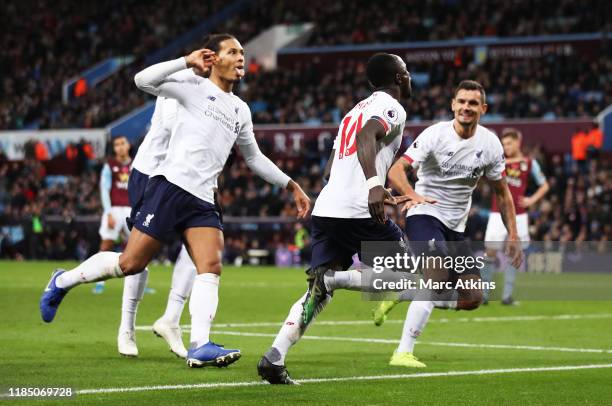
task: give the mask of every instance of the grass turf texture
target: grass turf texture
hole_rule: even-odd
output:
[[[0,344],[0,385],[4,393],[7,387],[72,387],[78,390],[89,389],[233,382],[257,382],[256,362],[274,338],[267,337],[215,334],[213,326],[212,340],[243,350],[243,358],[228,368],[189,369],[169,352],[164,342],[148,331],[139,330],[136,337],[141,355],[136,359],[121,358],[116,351],[116,335],[119,323],[122,281],[108,281],[104,295],[92,295],[91,285],[78,287],[66,297],[53,324],[47,325],[41,321],[38,309],[39,298],[52,270],[58,266],[71,267],[70,263],[0,261],[0,296],[2,302]],[[305,338],[288,354],[287,365],[294,379],[366,376],[603,364],[612,364],[612,302],[558,302],[530,301],[514,307],[505,307],[496,302],[472,312],[434,311],[430,322],[415,350],[417,356],[429,366],[422,371],[387,366],[395,344]],[[247,386],[241,387],[187,388],[126,393],[81,394],[70,400],[43,400],[46,404],[71,402],[82,404],[105,402],[162,404],[195,402],[210,404],[218,403],[271,404],[285,403],[420,404],[467,403],[490,404],[608,404],[612,399],[612,368],[412,378],[310,383],[295,387]],[[304,292],[304,273],[298,269],[226,267],[222,278],[216,324],[274,322],[273,326],[217,326],[216,331],[275,334],[293,302]],[[390,314],[389,322],[378,328],[369,323],[335,325],[315,322],[306,336],[399,340],[407,304],[403,302]],[[171,276],[171,268],[158,266],[152,269],[148,285],[158,290],[154,295],[147,294],[140,305],[137,325],[150,326],[163,313]],[[374,302],[363,301],[358,293],[339,291],[318,321],[369,321]],[[609,350],[603,353],[589,352],[492,348],[452,347],[436,343],[496,344]],[[507,320],[513,316],[546,316],[536,320]],[[553,318],[563,314],[596,316],[565,319]],[[482,318],[499,317],[497,321],[464,321],[473,317]],[[190,324],[187,310],[182,320],[183,324]],[[24,399],[20,404],[41,402]],[[520,275],[528,283],[529,275]]]

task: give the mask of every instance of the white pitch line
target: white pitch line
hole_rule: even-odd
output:
[[[442,377],[481,375],[518,373],[552,372],[555,371],[569,371],[591,369],[597,369],[612,368],[612,364],[589,364],[585,365],[562,366],[542,367],[498,369],[462,371],[438,372],[405,374],[381,375],[357,376],[326,378],[308,378],[297,381],[302,384],[355,381],[369,381],[393,379],[408,379]],[[204,383],[198,384],[164,385],[133,387],[88,389],[76,391],[79,395],[94,394],[157,391],[185,389],[209,389],[233,387],[246,387],[266,385],[263,381],[245,381],[241,382]]]
[[[595,314],[568,314],[551,316],[547,315],[521,316],[506,316],[450,318],[444,318],[430,319],[429,323],[471,322],[501,322],[524,321],[559,320],[599,319],[612,318],[612,314],[606,313],[599,313]],[[213,325],[218,328],[258,327],[280,327],[283,321],[275,322],[261,322],[239,323],[217,323]],[[342,321],[325,320],[321,321],[315,321],[316,325],[320,326],[351,325],[370,325],[374,323],[370,320],[348,320]],[[387,320],[385,324],[403,324],[405,320]],[[137,326],[135,330],[151,330],[153,326]],[[190,328],[186,324],[183,328]]]
[[[437,346],[471,348],[494,349],[528,350],[537,351],[546,351],[567,352],[590,353],[612,354],[612,349],[577,348],[567,347],[555,347],[541,346],[519,345],[495,344],[454,343],[452,342],[439,342],[417,341],[417,344]],[[371,343],[394,344],[399,343],[399,340],[389,339],[367,338],[344,337],[338,336],[318,336],[306,335],[301,338],[304,339],[330,341],[356,342]],[[215,330],[211,334],[257,337],[276,337],[276,334],[264,333],[258,333],[231,331],[219,331]]]

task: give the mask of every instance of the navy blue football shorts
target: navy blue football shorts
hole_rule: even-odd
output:
[[[311,269],[332,262],[340,264],[346,270],[353,262],[352,258],[355,253],[361,255],[361,243],[365,241],[378,241],[403,242],[403,234],[399,226],[389,219],[383,225],[370,218],[352,219],[312,216],[312,223],[311,232],[312,246]]]
[[[140,231],[160,241],[168,243],[182,236],[185,229],[197,227],[214,227],[223,231],[222,213],[217,205],[207,202],[197,197],[168,181],[162,176],[149,177],[142,204],[134,222],[134,227]]]
[[[423,255],[433,257],[451,257],[455,259],[458,257],[468,258],[468,257],[474,258],[469,241],[465,239],[464,233],[455,231],[449,228],[436,218],[429,215],[413,215],[406,218],[405,229],[406,235],[409,241],[409,245],[412,255],[417,256]],[[453,271],[454,274],[473,274],[480,275],[480,269],[474,265],[472,266],[463,266],[460,273],[458,269]]]

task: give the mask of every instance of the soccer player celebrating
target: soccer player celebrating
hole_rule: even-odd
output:
[[[285,358],[290,347],[299,340],[313,319],[331,299],[331,293],[325,283],[326,273],[353,275],[345,271],[352,263],[352,255],[361,252],[361,241],[389,241],[397,243],[402,240],[401,228],[384,216],[384,202],[393,198],[383,186],[389,169],[399,148],[407,114],[398,100],[411,94],[411,80],[405,64],[397,55],[379,53],[369,59],[366,69],[367,78],[375,90],[369,97],[361,101],[343,118],[334,143],[333,162],[328,182],[317,198],[312,216],[312,253],[309,274],[309,289],[291,308],[285,321],[271,347],[258,362],[258,372],[261,377],[272,384],[296,384],[289,375],[285,366]]]
[[[214,198],[214,190],[217,178],[227,160],[234,143],[238,144],[248,166],[266,181],[292,191],[300,218],[304,217],[310,209],[310,201],[301,188],[260,152],[255,139],[250,111],[246,103],[232,93],[233,88],[244,76],[244,50],[236,38],[227,34],[220,34],[211,37],[206,44],[207,48],[194,51],[187,56],[154,65],[138,73],[135,77],[136,86],[153,95],[176,99],[179,106],[175,128],[164,160],[151,175],[125,251],[121,253],[103,252],[96,254],[71,271],[58,270],[53,275],[40,301],[41,316],[46,323],[52,321],[62,300],[70,289],[80,284],[124,276],[142,272],[164,243],[178,234],[182,237],[197,270],[190,301],[191,323],[191,343],[187,357],[188,367],[199,367],[211,365],[226,366],[238,360],[242,354],[236,349],[227,349],[212,342],[209,337],[211,325],[217,310],[219,280],[222,268],[221,261],[223,245],[222,220]],[[201,83],[179,82],[169,77],[173,74],[192,67],[203,71],[210,67],[210,77]]]
[[[530,157],[524,156],[521,150],[522,135],[517,129],[507,128],[502,131],[501,139],[506,159],[506,177],[516,210],[516,220],[518,233],[523,249],[527,248],[530,240],[528,226],[528,218],[527,209],[539,201],[549,191],[549,185],[537,161]],[[495,196],[494,195],[485,235],[485,244],[487,251],[485,267],[481,270],[483,280],[491,282],[497,256],[497,250],[502,247],[508,235],[501,216]],[[509,264],[504,271],[504,286],[501,304],[508,305],[513,304],[512,294],[516,280],[517,268]],[[526,191],[530,177],[539,187],[532,196],[526,196]],[[488,289],[483,290],[485,302],[488,301]]]
[[[501,218],[508,232],[506,252],[514,266],[519,266],[522,261],[513,200],[504,175],[505,165],[502,146],[496,135],[478,123],[487,108],[484,88],[478,82],[467,80],[461,82],[455,90],[451,105],[454,116],[453,121],[440,122],[425,129],[389,171],[389,178],[393,186],[401,193],[412,197],[401,210],[407,210],[406,231],[414,255],[438,256],[445,257],[451,255],[472,256],[463,234],[471,204],[472,193],[480,177],[484,175],[492,185],[500,211]],[[481,304],[483,298],[481,289],[457,289],[441,300],[432,300],[430,296],[424,300],[413,300],[408,310],[400,343],[390,360],[390,365],[413,367],[426,366],[414,357],[413,350],[416,339],[422,332],[434,307],[473,310]],[[472,267],[460,273],[455,269],[423,269],[424,278],[433,281],[472,282],[478,287],[481,278],[478,268]],[[381,303],[375,313],[375,323],[380,325],[398,301],[386,301]],[[418,180],[414,191],[409,183],[406,172],[417,169]]]
[[[179,105],[175,99],[158,96],[151,121],[151,125],[134,159],[128,185],[129,202],[132,209],[128,221],[130,230],[142,203],[149,175],[153,173],[165,158],[171,133],[175,123]],[[187,352],[182,340],[182,334],[179,324],[185,302],[190,293],[196,273],[196,268],[183,245],[175,263],[170,291],[164,315],[153,324],[153,332],[167,342],[171,351],[179,357],[186,358]],[[138,352],[135,336],[135,322],[138,303],[142,298],[148,272],[145,268],[143,272],[125,277],[122,307],[122,321],[118,338],[118,348],[121,355],[137,358]],[[170,76],[178,82],[191,82],[195,84],[202,82],[209,72],[203,72],[186,69]]]

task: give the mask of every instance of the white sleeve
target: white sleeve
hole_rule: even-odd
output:
[[[429,156],[435,141],[435,128],[432,126],[427,128],[416,138],[405,152],[402,158],[408,161],[414,169],[418,169],[421,164],[426,161]]]
[[[505,170],[506,166],[505,161],[505,156],[502,145],[499,139],[495,136],[492,137],[494,138],[493,142],[490,161],[485,167],[485,175],[489,180],[496,181],[502,179],[505,175]]]
[[[256,142],[248,144],[238,144],[240,150],[249,168],[256,174],[269,183],[285,188],[291,179],[291,178],[283,172],[268,158],[261,152]]]
[[[185,58],[182,57],[177,59],[156,64],[144,69],[135,75],[134,80],[137,87],[146,92],[153,95],[173,98],[183,102],[186,97],[184,89],[187,82],[178,81],[169,77],[171,75],[182,70],[187,69]]]
[[[243,123],[240,129],[237,137],[236,142],[239,146],[251,144],[256,142],[253,128],[253,124],[251,114],[249,107],[245,103],[243,107],[241,107],[241,120]]]
[[[110,194],[112,186],[112,174],[110,166],[106,163],[105,163],[101,172],[100,179],[100,184],[101,202],[105,213],[109,212],[111,208],[111,201]]]
[[[397,103],[386,102],[384,103],[377,103],[370,107],[370,120],[376,120],[382,125],[385,131],[385,136],[395,131],[396,133],[402,129],[406,118],[406,113],[402,106]]]

